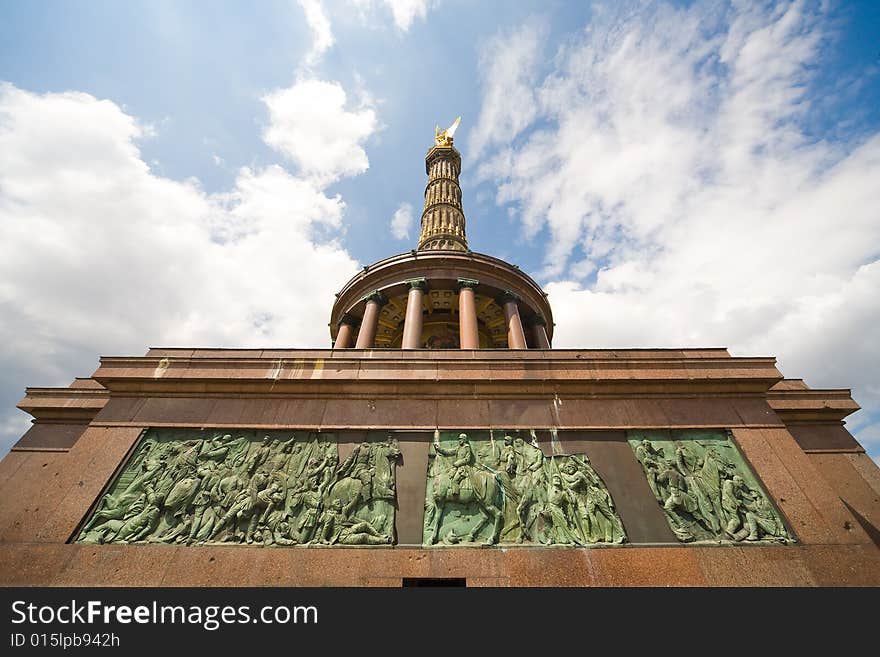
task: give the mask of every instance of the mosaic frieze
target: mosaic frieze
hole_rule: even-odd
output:
[[[249,544],[276,545],[386,545],[394,542],[396,462],[401,453],[394,438],[358,443],[340,465],[338,445],[335,434],[299,432],[209,432],[150,429],[78,535],[77,541],[90,543]]]
[[[724,542],[767,541],[787,543],[793,541],[782,519],[734,444],[724,431],[629,431],[629,442],[646,476],[650,488],[677,538],[683,542]]]
[[[500,432],[469,432],[439,432],[429,450],[423,542],[428,545],[485,544],[587,545],[601,543],[622,543],[625,539],[624,528],[607,488],[584,454],[545,456],[535,440]]]

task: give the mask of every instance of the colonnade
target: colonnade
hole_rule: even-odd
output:
[[[363,317],[359,318],[352,315],[344,315],[340,320],[334,349],[350,348],[365,349],[374,347],[381,309],[387,302],[387,298],[378,289],[362,298],[365,303]],[[495,300],[503,309],[507,329],[508,349],[528,349],[525,328],[530,330],[535,348],[550,349],[545,319],[539,315],[533,315],[525,326],[520,315],[519,305],[522,299],[512,292],[506,291],[496,296]],[[461,349],[480,349],[475,294],[480,283],[477,279],[459,278],[456,283],[459,296],[459,336]],[[417,349],[422,347],[423,316],[424,298],[428,287],[426,278],[416,278],[405,281],[409,285],[401,348],[406,349]],[[357,340],[353,340],[355,328],[360,325]]]

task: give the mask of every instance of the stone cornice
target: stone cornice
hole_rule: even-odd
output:
[[[813,389],[779,385],[767,392],[768,405],[787,423],[792,422],[827,422],[840,421],[861,408],[853,399],[849,389]]]
[[[300,353],[255,351],[254,357],[189,357],[184,350],[178,358],[167,350],[164,357],[104,357],[93,378],[113,392],[179,394],[203,393],[240,394],[325,395],[331,393],[382,395],[417,394],[440,396],[485,395],[517,396],[562,394],[582,397],[621,396],[761,395],[782,378],[772,358],[674,357],[661,353],[646,357],[643,350],[627,357],[618,352],[521,351],[524,357],[497,350],[412,351],[402,358],[400,350],[312,350]]]
[[[39,421],[80,423],[89,421],[102,409],[109,399],[109,391],[102,388],[68,388],[28,387],[25,392],[25,397],[17,404],[18,408],[28,413]]]

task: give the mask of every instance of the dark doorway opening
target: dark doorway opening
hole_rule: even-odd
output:
[[[466,578],[403,578],[402,587],[467,587]]]

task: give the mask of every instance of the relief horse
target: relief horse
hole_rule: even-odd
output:
[[[493,525],[492,535],[485,541],[486,545],[497,544],[503,524],[503,494],[499,483],[492,472],[478,469],[475,466],[461,484],[458,494],[453,494],[453,477],[454,469],[435,474],[433,478],[433,490],[426,513],[431,528],[430,535],[430,544],[437,543],[447,504],[452,503],[463,505],[475,504],[480,512],[481,518],[477,525],[463,538],[463,542],[473,542],[481,530],[491,521]]]

